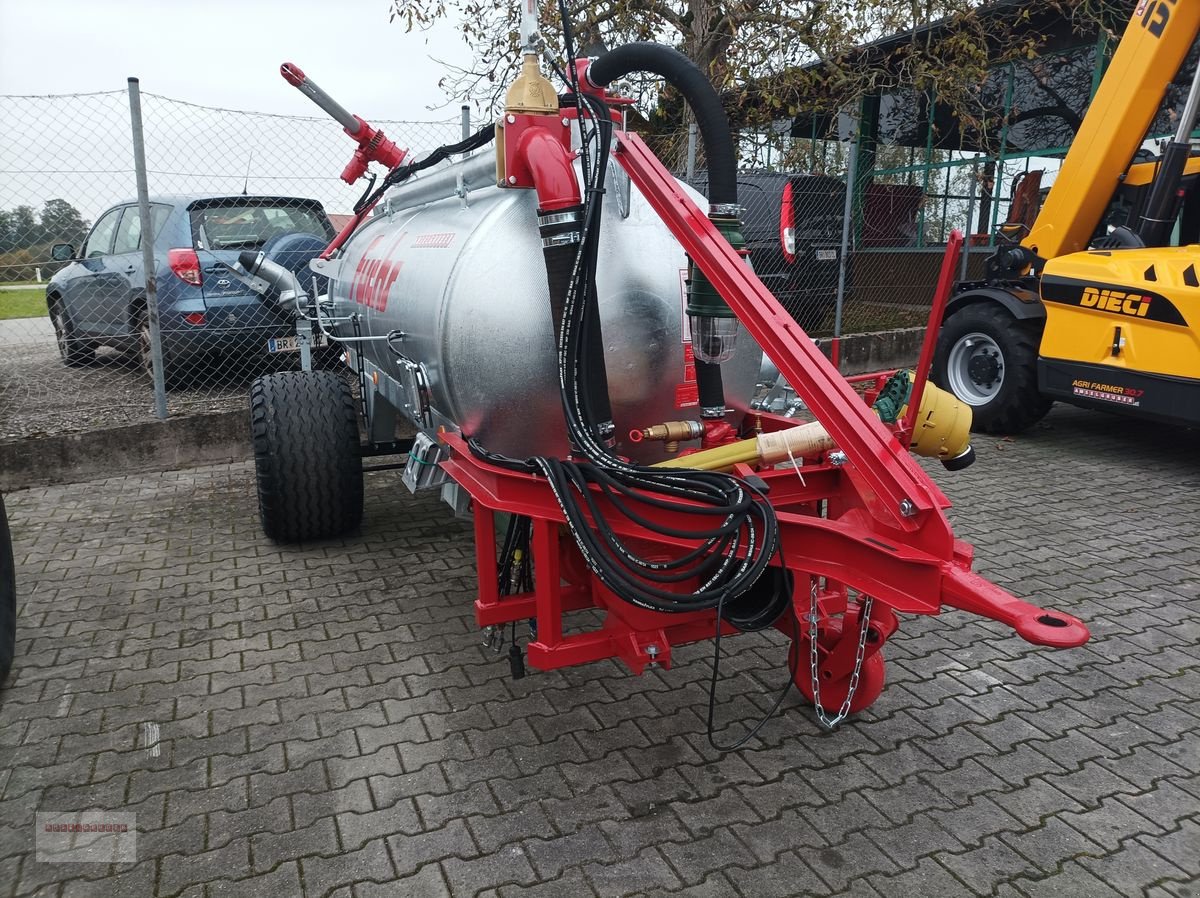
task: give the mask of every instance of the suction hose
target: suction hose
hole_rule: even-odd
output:
[[[740,234],[735,145],[720,98],[707,78],[691,60],[672,48],[648,42],[626,44],[601,56],[588,65],[585,78],[597,89],[634,72],[648,72],[662,77],[680,92],[695,116],[707,158],[710,217],[726,235]],[[725,402],[719,361],[710,361],[697,357],[696,365],[700,407],[704,418],[724,418]],[[732,314],[703,275],[692,266],[690,273],[689,314],[695,312],[697,297],[707,297],[702,314],[720,318],[733,318]],[[698,345],[697,335],[693,333],[693,346]]]
[[[680,92],[694,113],[704,146],[709,172],[709,202],[714,205],[737,205],[736,151],[726,116],[719,97],[709,81],[695,64],[681,53],[669,47],[649,42],[638,42],[617,48],[595,59],[587,69],[586,78],[595,88],[601,88],[620,78],[635,72],[649,72],[665,79]]]

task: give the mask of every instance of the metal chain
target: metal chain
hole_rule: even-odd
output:
[[[858,688],[870,623],[870,617],[873,605],[873,598],[869,596],[863,597],[860,613],[860,631],[857,645],[855,661],[846,697],[836,715],[830,718],[822,706],[820,695],[819,658],[817,640],[818,633],[817,624],[819,617],[817,594],[817,580],[814,576],[810,593],[809,633],[810,649],[810,670],[813,694],[813,701],[819,722],[828,730],[832,730],[848,717],[851,703]]]

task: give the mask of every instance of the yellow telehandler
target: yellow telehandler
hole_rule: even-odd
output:
[[[1016,223],[999,230],[1000,245],[987,264],[984,280],[959,284],[943,319],[931,374],[933,381],[973,407],[973,429],[994,433],[1017,433],[1041,419],[1055,400],[1176,423],[1200,425],[1200,164],[1190,142],[1200,103],[1199,65],[1173,137],[1153,162],[1135,158],[1168,88],[1183,67],[1200,31],[1200,0],[1141,0],[1032,227]],[[1113,208],[1127,209],[1125,223],[1111,228]]]

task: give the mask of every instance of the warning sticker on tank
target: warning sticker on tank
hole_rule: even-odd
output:
[[[694,407],[699,405],[698,387],[695,382],[678,384],[675,389],[675,407],[679,409]]]
[[[1141,398],[1145,391],[1136,388],[1113,385],[1081,379],[1072,381],[1072,390],[1073,394],[1082,398],[1097,400],[1133,407],[1139,406]]]
[[[695,382],[697,378],[696,374],[695,359],[693,346],[689,343],[684,345],[684,379],[685,383],[690,383]]]

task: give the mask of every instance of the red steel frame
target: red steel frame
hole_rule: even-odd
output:
[[[740,465],[737,473],[761,478],[779,520],[782,563],[794,576],[795,619],[787,615],[778,626],[784,633],[813,637],[807,619],[811,588],[819,592],[819,629],[836,634],[832,646],[821,640],[821,675],[831,683],[845,682],[853,666],[858,634],[859,594],[875,598],[865,655],[874,655],[897,627],[895,612],[936,614],[944,607],[963,609],[1006,624],[1031,643],[1057,647],[1081,646],[1090,635],[1080,619],[1027,604],[970,571],[973,547],[955,538],[942,511],[950,504],[906,450],[912,414],[893,431],[885,427],[805,334],[636,134],[617,130],[614,158],[826,429],[846,458],[839,466],[823,458],[802,460],[799,466],[755,471]],[[668,614],[638,608],[611,594],[586,568],[565,526],[560,509],[545,479],[489,465],[472,456],[460,435],[442,434],[449,456],[442,467],[472,497],[479,587],[475,616],[482,627],[533,619],[537,638],[528,645],[529,663],[546,670],[616,656],[637,673],[649,664],[670,665],[672,645],[713,637],[718,625],[714,611]],[[498,590],[496,515],[507,513],[531,518],[535,588],[532,593],[501,596]],[[666,556],[691,544],[639,526],[615,512],[605,517],[616,534],[639,543],[645,555],[659,550]],[[564,632],[564,614],[589,607],[604,612],[600,627],[575,633]],[[944,307],[953,278],[953,244],[943,265],[937,299]],[[932,348],[932,334],[926,342],[910,408],[916,408]],[[685,528],[677,513],[651,509],[657,524]],[[764,429],[794,427],[792,420],[762,415]],[[796,680],[808,676],[806,660]]]

